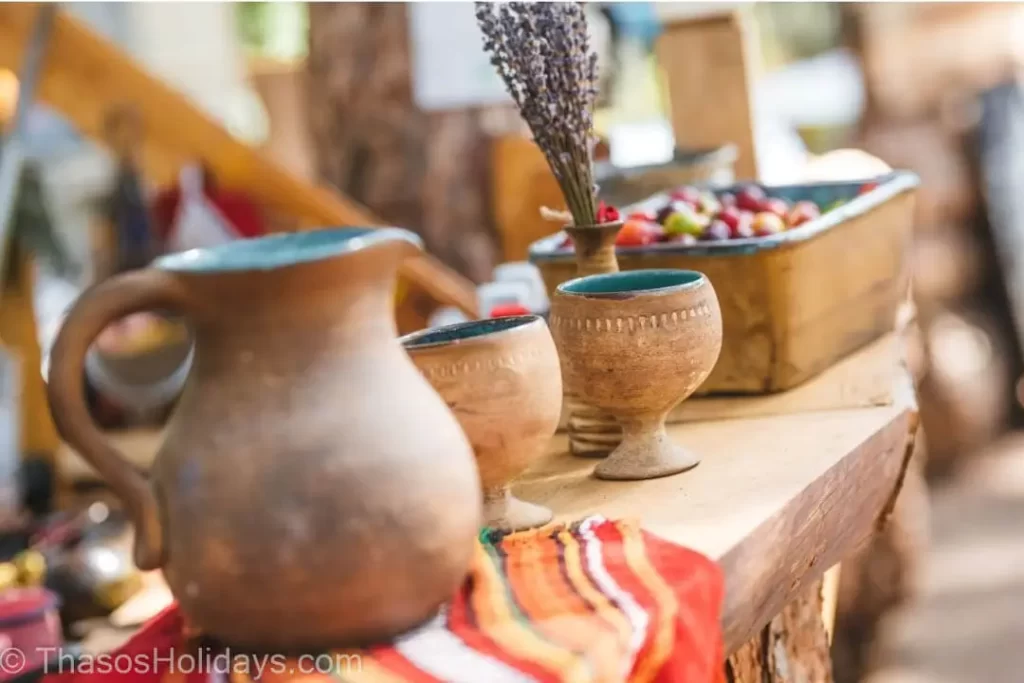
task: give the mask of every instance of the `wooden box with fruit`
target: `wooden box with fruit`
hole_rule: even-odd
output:
[[[617,238],[616,256],[621,269],[662,268],[692,269],[705,273],[713,283],[721,303],[724,337],[720,360],[699,393],[761,393],[787,390],[818,374],[844,356],[892,330],[897,309],[909,292],[909,258],[914,196],[920,180],[910,172],[894,172],[869,182],[838,182],[768,187],[750,184],[720,188],[684,186],[623,209],[626,218]],[[548,291],[577,274],[572,242],[563,232],[531,244],[529,259],[540,268]]]

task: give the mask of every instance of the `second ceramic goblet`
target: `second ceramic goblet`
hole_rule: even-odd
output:
[[[708,376],[717,361],[722,341],[722,323],[718,300],[710,281],[700,272],[681,270],[639,270],[577,278],[558,286],[551,306],[550,325],[560,356],[564,383],[568,391],[582,400],[617,417],[623,429],[623,441],[595,470],[595,476],[605,479],[647,479],[678,473],[698,464],[699,458],[670,440],[663,424],[670,410],[693,393]]]
[[[552,519],[551,510],[511,496],[508,484],[545,452],[559,422],[562,392],[558,355],[546,322],[536,316],[516,316],[456,324],[411,334],[403,338],[402,342],[413,361],[454,413],[475,452],[484,496],[484,516],[486,526],[506,530],[517,530],[543,525]]]

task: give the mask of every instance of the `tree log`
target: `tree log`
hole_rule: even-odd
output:
[[[469,109],[430,113],[420,110],[413,99],[412,62],[406,5],[398,4],[354,3],[310,3],[309,110],[319,175],[390,223],[414,230],[423,237],[427,251],[476,282],[489,280],[498,254],[488,195],[489,162],[487,138],[495,132],[484,125],[493,121],[492,110]],[[500,127],[517,123],[514,115],[499,119]]]
[[[726,680],[730,683],[829,683],[833,681],[828,639],[822,615],[823,599],[823,580],[819,580],[800,597],[792,602],[752,639],[733,654],[726,662]]]

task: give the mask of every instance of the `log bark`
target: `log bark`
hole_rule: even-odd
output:
[[[411,53],[405,4],[350,3],[310,3],[309,114],[319,176],[390,223],[416,231],[423,237],[427,251],[476,282],[489,280],[498,252],[488,195],[489,159],[490,111],[473,109],[441,112],[420,111],[413,98]],[[508,125],[516,124],[515,115],[507,117]]]
[[[822,614],[823,600],[823,581],[819,580],[789,605],[726,661],[726,682],[731,683],[829,683],[833,681],[828,639]]]

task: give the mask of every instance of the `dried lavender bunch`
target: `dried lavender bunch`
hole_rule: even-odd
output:
[[[596,139],[593,134],[593,111],[597,90],[597,57],[590,48],[586,21],[581,3],[514,2],[496,3],[476,2],[476,17],[484,37],[484,46],[548,163],[562,191],[575,225],[591,225],[597,221],[597,188],[593,181],[592,155]]]

